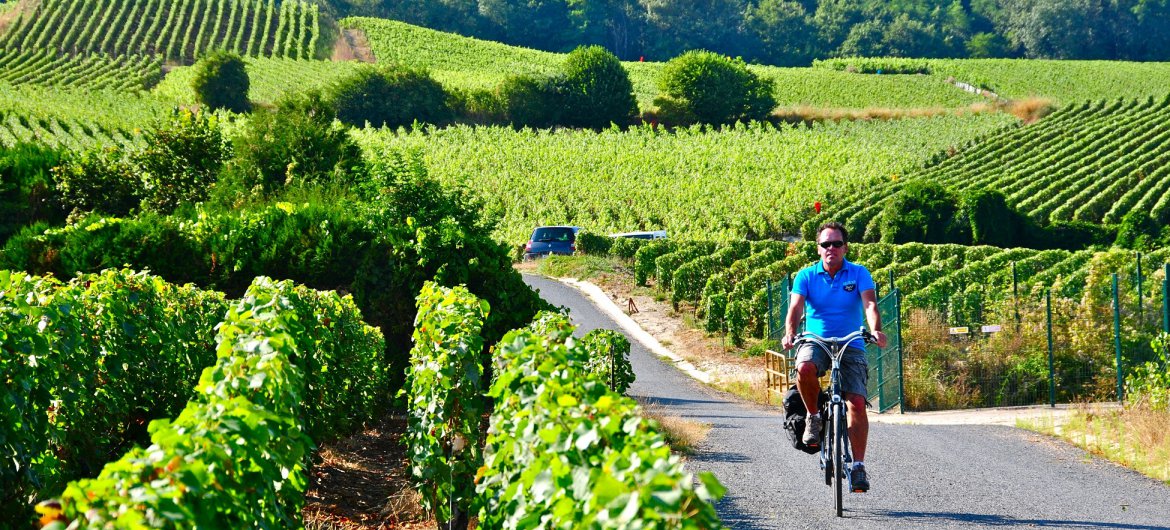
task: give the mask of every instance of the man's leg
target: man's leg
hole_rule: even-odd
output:
[[[847,394],[848,412],[848,432],[853,456],[855,461],[863,462],[865,454],[868,435],[868,422],[865,398],[856,394]]]
[[[798,363],[797,370],[797,389],[809,414],[816,413],[819,409],[818,399],[821,388],[817,376],[818,370],[815,364],[810,361]]]
[[[826,354],[818,348],[806,343],[798,349],[796,357],[797,365],[797,387],[807,411],[807,416],[805,432],[802,437],[804,443],[810,445],[819,443],[822,431],[823,421],[819,414],[819,408],[820,384],[817,376],[824,370],[828,359]]]

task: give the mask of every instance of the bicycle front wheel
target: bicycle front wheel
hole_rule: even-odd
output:
[[[845,406],[839,405],[834,407],[831,421],[832,429],[832,458],[834,470],[835,508],[837,517],[843,517],[843,495],[845,475],[848,471],[844,469],[844,446],[848,436],[845,417],[842,410]]]

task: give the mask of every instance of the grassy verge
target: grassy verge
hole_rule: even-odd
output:
[[[576,278],[580,280],[586,280],[598,278],[604,275],[615,274],[623,268],[618,262],[610,258],[584,255],[580,256],[553,256],[537,259],[536,271],[543,275],[560,278]]]
[[[1065,440],[1089,452],[1170,485],[1170,432],[1165,428],[1170,422],[1170,411],[1156,411],[1140,405],[1124,409],[1101,411],[1081,410],[1070,415],[1066,423],[1057,424],[1051,419],[1035,421],[1021,421],[1018,426]]]
[[[684,454],[693,454],[697,446],[704,440],[711,429],[711,425],[686,419],[676,415],[669,414],[664,406],[656,403],[639,400],[642,405],[642,416],[655,421],[661,426],[660,431],[673,451]]]

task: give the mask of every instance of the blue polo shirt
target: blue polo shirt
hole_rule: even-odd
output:
[[[793,281],[792,293],[804,296],[806,300],[805,308],[806,330],[826,338],[842,337],[856,331],[864,325],[864,313],[861,292],[876,289],[871,274],[865,267],[845,260],[840,271],[832,277],[824,270],[823,262],[819,261],[799,271]],[[860,348],[865,348],[863,339],[858,339],[850,345]]]

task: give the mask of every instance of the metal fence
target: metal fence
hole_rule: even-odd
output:
[[[1046,286],[1035,286],[1023,293],[1017,283],[995,289],[978,286],[925,302],[919,297],[914,307],[902,307],[897,289],[882,299],[883,325],[892,342],[884,351],[870,351],[870,398],[882,411],[896,405],[913,410],[927,410],[1029,405],[1125,399],[1124,381],[1134,368],[1159,357],[1149,344],[1159,332],[1170,332],[1170,264],[1162,264],[1151,277],[1147,276],[1139,253],[1133,263],[1113,269],[1121,272],[1082,278],[1083,284],[1073,289],[1059,282]],[[788,281],[769,285],[768,330],[774,339],[783,334],[788,298]],[[896,285],[895,278],[886,285]]]
[[[883,411],[902,405],[902,359],[900,294],[896,289],[880,299],[878,304],[882,320],[883,331],[887,334],[888,340],[886,348],[879,348],[875,345],[869,345],[866,350],[869,369],[867,398],[878,410]],[[791,284],[789,280],[767,283],[768,305],[767,320],[769,340],[781,341],[785,330]],[[793,360],[794,350],[781,353],[773,351],[766,352],[768,392],[779,395],[785,391],[795,366]],[[801,323],[797,332],[803,331],[803,321]]]

